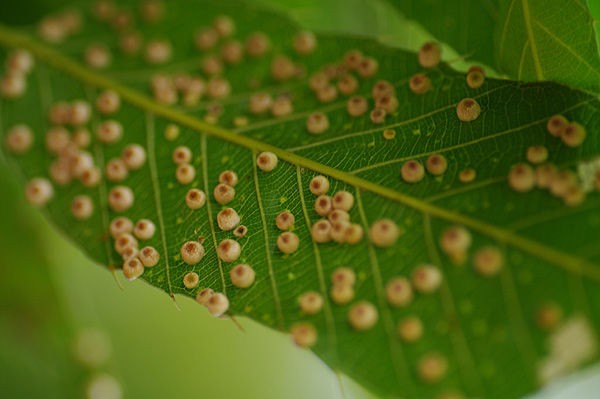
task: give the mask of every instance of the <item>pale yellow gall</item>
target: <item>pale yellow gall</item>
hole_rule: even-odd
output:
[[[326,195],[320,195],[320,196],[316,198],[314,208],[317,214],[321,216],[327,216],[332,210],[333,209],[331,197],[330,197]]]
[[[396,132],[395,130],[391,129],[386,129],[383,131],[383,135],[384,139],[389,140],[391,140],[395,138],[397,133]]]
[[[542,145],[536,145],[528,147],[526,155],[528,161],[533,164],[539,164],[543,163],[547,160],[548,156],[548,151],[546,147]]]
[[[267,35],[261,32],[256,32],[249,35],[245,42],[246,52],[252,57],[259,57],[263,55],[270,50],[271,46],[270,40]]]
[[[412,283],[415,290],[421,293],[426,294],[432,293],[438,290],[442,282],[443,278],[439,268],[435,266],[429,265],[421,265],[414,269],[412,276]]]
[[[73,177],[71,173],[71,169],[70,160],[65,158],[61,157],[52,162],[49,168],[49,174],[52,181],[59,185],[63,186],[69,184],[72,180]]]
[[[91,136],[90,131],[85,128],[79,128],[77,129],[76,129],[72,136],[72,141],[77,147],[81,149],[89,147],[91,143]]]
[[[465,98],[458,103],[456,108],[456,112],[458,117],[460,121],[465,122],[470,122],[476,120],[479,116],[481,112],[481,108],[477,101],[471,98]]]
[[[550,134],[555,137],[561,137],[564,131],[567,127],[569,125],[569,121],[562,115],[554,115],[548,120],[546,128],[549,133]]]
[[[8,150],[15,154],[19,154],[20,155],[26,153],[32,147],[34,140],[34,136],[31,130],[28,126],[23,124],[18,124],[20,125],[13,126],[8,132],[5,138],[5,144]]]
[[[154,247],[148,246],[141,249],[138,254],[138,257],[145,267],[153,267],[157,265],[160,259],[160,254]]]
[[[105,172],[107,180],[114,182],[118,182],[122,181],[128,177],[128,169],[126,165],[122,159],[115,158],[108,161],[105,167]]]
[[[109,115],[114,113],[118,111],[121,103],[119,94],[112,90],[106,90],[101,93],[96,100],[96,107],[100,113],[105,115]]]
[[[253,114],[262,114],[267,112],[271,108],[273,101],[272,97],[269,93],[263,92],[258,93],[254,94],[250,97],[249,102],[249,111]]]
[[[406,306],[411,303],[413,296],[413,292],[412,288],[408,279],[404,277],[394,277],[387,282],[385,289],[386,293],[386,297],[389,304],[396,307],[402,307]]]
[[[75,100],[71,105],[69,111],[69,123],[74,126],[81,126],[86,124],[89,122],[92,112],[91,106],[88,102],[81,100]]]
[[[404,181],[408,183],[415,183],[420,182],[424,178],[425,174],[425,170],[423,166],[420,161],[414,160],[409,160],[404,163],[401,168],[401,176]]]
[[[196,47],[200,50],[205,51],[210,49],[215,46],[219,38],[219,34],[215,29],[211,28],[203,28],[196,32],[195,37],[195,41]]]
[[[209,313],[215,317],[220,317],[228,311],[229,307],[229,302],[228,297],[221,293],[215,293],[207,300],[206,305]]]
[[[204,288],[199,291],[195,298],[196,302],[202,305],[206,305],[209,299],[215,294],[213,290],[209,288]]]
[[[279,81],[283,81],[288,80],[293,77],[296,73],[296,67],[292,60],[286,56],[278,55],[272,60],[271,65],[271,74],[274,80]]]
[[[571,188],[578,186],[578,179],[576,175],[572,171],[568,170],[562,170],[555,173],[549,185],[549,189],[552,194],[557,197],[564,197]]]
[[[199,282],[200,279],[198,274],[194,272],[189,272],[184,275],[183,279],[183,283],[185,287],[185,288],[190,289],[196,288],[198,286]]]
[[[31,72],[34,66],[35,62],[33,57],[31,53],[24,49],[16,49],[10,53],[6,61],[6,69],[9,71],[13,71],[22,73],[27,74]]]
[[[123,261],[127,261],[133,258],[138,257],[139,252],[137,247],[135,246],[129,246],[125,248],[124,248],[121,254]]]
[[[431,90],[432,86],[430,78],[426,75],[422,73],[417,73],[411,77],[409,83],[409,87],[411,91],[415,94],[420,95],[424,94],[430,90]]]
[[[225,239],[218,244],[217,249],[217,254],[219,258],[223,261],[228,263],[234,261],[238,259],[241,253],[241,248],[240,244],[236,241],[231,239]]]
[[[130,219],[126,217],[121,216],[112,220],[110,224],[109,229],[110,233],[113,238],[116,238],[122,234],[127,233],[131,233],[133,230],[133,223]]]
[[[136,248],[138,247],[138,241],[131,234],[127,233],[122,233],[115,239],[114,246],[116,252],[120,254],[122,254],[124,250],[128,247],[132,246]]]
[[[339,305],[343,305],[348,303],[354,299],[355,294],[353,286],[349,285],[333,285],[330,290],[329,294],[331,299],[335,304]]]
[[[438,353],[428,353],[421,358],[418,362],[417,369],[419,377],[426,383],[434,383],[438,382],[446,375],[448,367],[447,361],[445,357]]]
[[[278,161],[278,156],[271,152],[262,152],[257,156],[256,161],[257,165],[262,171],[269,172],[273,170],[277,167]]]
[[[291,228],[295,222],[295,218],[293,214],[289,211],[281,211],[276,217],[275,221],[276,225],[279,230],[285,231]]]
[[[370,232],[370,239],[373,244],[378,247],[389,247],[393,245],[401,234],[401,231],[398,227],[395,222],[389,219],[381,219],[376,221],[371,225]]]
[[[73,200],[71,206],[71,211],[74,217],[78,220],[85,220],[90,218],[93,213],[94,209],[94,205],[92,200],[89,196],[85,195],[77,195]]]
[[[155,224],[151,220],[147,219],[140,219],[135,225],[133,232],[136,237],[141,240],[150,240],[154,236],[156,228]]]
[[[235,189],[227,184],[221,183],[217,185],[213,191],[213,195],[216,201],[221,205],[225,205],[231,202],[235,197]]]
[[[404,342],[411,343],[415,342],[421,338],[423,334],[423,325],[421,321],[418,317],[414,316],[408,316],[400,321],[397,326],[397,334]]]
[[[104,45],[100,44],[92,44],[86,48],[84,56],[85,61],[91,68],[98,69],[104,69],[108,67],[112,61],[112,56],[109,51]]]
[[[433,68],[437,66],[440,62],[441,58],[441,48],[438,43],[432,42],[426,42],[420,49],[418,55],[418,60],[420,65],[425,68]]]
[[[580,124],[576,122],[573,122],[568,124],[562,132],[561,137],[562,142],[569,147],[577,147],[582,144],[586,137],[586,129]]]
[[[96,132],[96,135],[99,141],[106,144],[111,144],[116,142],[120,140],[123,134],[123,130],[122,125],[118,122],[113,120],[109,120],[100,124]]]
[[[502,269],[504,262],[503,256],[498,248],[491,246],[485,246],[476,251],[473,256],[473,264],[476,272],[485,277],[489,277],[497,275]]]
[[[485,75],[481,72],[477,70],[473,70],[469,72],[468,72],[466,76],[466,82],[469,87],[473,89],[476,89],[481,87],[485,81]]]
[[[354,196],[350,192],[346,191],[340,191],[336,192],[332,199],[332,203],[333,209],[342,210],[347,212],[351,210],[354,204]],[[323,216],[325,215],[320,215]]]
[[[242,224],[235,229],[233,233],[236,237],[240,238],[244,237],[247,233],[248,232],[248,228]]]
[[[309,187],[312,194],[317,196],[325,194],[328,192],[330,185],[329,181],[326,176],[318,175],[312,178]]]
[[[345,66],[351,69],[358,69],[359,66],[363,58],[363,56],[362,52],[356,49],[353,49],[346,52],[343,57]]]
[[[333,222],[331,227],[330,236],[332,240],[338,243],[344,243],[346,240],[346,232],[351,223],[344,221],[339,221],[337,222]]]
[[[397,110],[399,106],[399,102],[396,96],[388,94],[385,94],[375,100],[375,109],[379,108],[384,110],[386,114],[393,114]]]
[[[118,212],[123,212],[131,208],[134,202],[134,196],[133,192],[129,187],[125,186],[116,186],[109,192],[108,197],[108,201],[109,205],[113,211]]]
[[[181,246],[180,252],[182,260],[186,263],[190,265],[194,265],[200,262],[204,255],[205,251],[203,245],[196,241],[188,241]]]
[[[350,324],[355,330],[359,331],[363,331],[367,330],[371,328],[375,325],[378,320],[378,312],[375,306],[367,301],[359,301],[351,307],[348,313],[348,320]]]
[[[123,274],[128,280],[132,281],[136,279],[141,276],[144,272],[144,266],[138,258],[131,258],[124,263],[122,267]]]
[[[293,39],[293,47],[296,52],[301,55],[306,55],[311,53],[315,50],[317,43],[316,36],[312,32],[308,31],[301,31],[296,34]]]
[[[188,164],[179,164],[176,170],[176,178],[179,183],[183,185],[190,184],[195,179],[196,173],[195,169],[192,165]]]
[[[176,148],[173,152],[172,157],[174,163],[179,165],[182,164],[190,163],[192,158],[192,154],[191,150],[187,147],[185,146],[181,146]]]
[[[227,97],[231,92],[231,86],[228,80],[222,77],[213,77],[208,81],[207,86],[207,93],[210,98],[215,99],[221,99]]]
[[[237,64],[242,61],[244,52],[244,48],[241,42],[237,40],[229,40],[222,45],[220,53],[223,61],[229,64]]]
[[[317,90],[316,95],[318,100],[323,103],[329,103],[333,101],[337,98],[338,94],[336,86],[332,85],[333,84],[329,84]]]
[[[208,76],[218,75],[223,72],[224,67],[220,59],[215,55],[208,55],[203,58],[201,62],[201,68],[204,73]]]
[[[233,285],[239,288],[248,288],[254,283],[255,279],[255,271],[249,265],[245,264],[239,264],[231,269],[230,274],[230,278]]]
[[[226,208],[222,210],[217,214],[217,223],[220,229],[224,231],[228,231],[234,229],[240,222],[240,217],[236,211],[232,208]]]
[[[330,82],[329,77],[324,73],[322,72],[318,72],[310,76],[309,81],[309,86],[312,91],[316,92],[328,85],[330,84]]]
[[[331,229],[331,223],[327,220],[319,220],[312,225],[311,232],[311,236],[313,240],[318,243],[326,243],[332,240],[330,235]]]
[[[203,207],[206,201],[206,197],[205,193],[201,190],[197,189],[190,189],[187,193],[185,199],[186,205],[191,209],[198,209]]]
[[[293,107],[292,102],[289,96],[284,95],[276,98],[273,103],[271,109],[271,114],[275,117],[281,117],[289,115],[293,112]]]
[[[346,267],[338,267],[332,272],[331,277],[331,281],[333,285],[350,286],[354,285],[356,281],[356,275],[354,271],[350,268]]]
[[[69,158],[71,173],[74,177],[80,178],[85,171],[91,169],[94,165],[94,160],[91,154],[87,152],[79,152],[75,155]]]
[[[379,64],[377,60],[371,57],[364,57],[359,63],[357,70],[358,74],[363,78],[367,79],[373,77],[377,73],[379,68]]]
[[[461,263],[466,259],[466,254],[470,247],[472,242],[472,238],[470,232],[465,228],[461,226],[453,226],[444,230],[440,238],[440,246],[443,252],[449,256],[456,263]]]
[[[290,333],[293,341],[298,347],[305,348],[313,347],[316,343],[318,338],[317,332],[314,326],[309,323],[303,322],[294,324],[290,329]]]
[[[557,168],[552,164],[546,164],[538,166],[535,170],[535,176],[536,186],[540,188],[547,188],[549,187],[557,172]]]
[[[280,251],[285,254],[290,254],[296,252],[300,244],[298,236],[292,232],[283,232],[278,236],[277,241],[277,246]]]
[[[344,95],[350,95],[357,91],[359,86],[359,82],[354,76],[350,74],[346,74],[337,81],[337,87],[338,91]]]
[[[324,301],[322,296],[318,293],[314,291],[305,292],[298,297],[298,303],[301,311],[306,314],[311,315],[316,314],[321,311]]]
[[[329,119],[324,113],[320,112],[314,112],[306,118],[306,129],[309,133],[314,134],[320,134],[326,131],[329,127]]]
[[[172,47],[171,43],[167,40],[163,39],[155,39],[157,40],[152,40],[147,43],[145,51],[145,57],[147,61],[151,64],[157,65],[166,63],[171,59],[172,55]]]
[[[368,103],[365,97],[361,96],[354,96],[349,98],[347,102],[347,111],[350,116],[357,117],[365,114],[368,110]]]
[[[141,50],[143,42],[143,38],[139,32],[132,31],[130,32],[125,32],[120,36],[119,41],[119,47],[124,54],[130,56],[137,54]]]
[[[447,160],[443,155],[439,154],[433,154],[427,158],[426,163],[426,168],[429,173],[435,176],[441,175],[445,173],[448,167]]]
[[[63,127],[58,126],[52,128],[46,133],[45,142],[47,150],[51,153],[57,155],[70,144],[70,135],[68,131]]]
[[[529,191],[534,188],[535,184],[535,175],[533,169],[529,165],[522,163],[518,163],[520,164],[513,165],[510,170],[508,176],[508,183],[511,188],[515,191],[520,192],[525,192]]]
[[[376,108],[371,111],[370,115],[370,119],[372,123],[377,124],[381,124],[385,122],[385,119],[387,115],[387,112],[382,108]]]
[[[137,144],[131,144],[126,146],[122,152],[121,157],[126,166],[130,170],[137,170],[141,168],[145,164],[146,158],[146,151],[141,145]]]
[[[330,222],[332,223],[345,222],[349,222],[350,220],[350,216],[347,211],[340,209],[333,209],[327,216]]]
[[[352,223],[346,228],[345,235],[345,242],[352,245],[356,244],[362,240],[364,234],[362,226],[358,224]]]
[[[235,32],[236,27],[234,20],[230,16],[224,15],[218,15],[213,21],[213,27],[220,37],[227,37],[232,36]]]
[[[474,181],[476,177],[476,173],[475,169],[471,168],[467,168],[459,172],[459,181],[463,183],[468,183]]]

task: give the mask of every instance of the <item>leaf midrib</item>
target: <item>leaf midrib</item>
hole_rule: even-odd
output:
[[[406,194],[382,186],[340,170],[330,167],[280,148],[202,121],[175,109],[158,103],[146,96],[87,68],[52,49],[11,28],[0,25],[0,43],[10,47],[22,47],[27,49],[37,58],[87,84],[98,87],[115,91],[125,100],[136,106],[189,128],[255,151],[269,151],[274,153],[280,158],[295,165],[306,168],[342,181],[359,189],[365,190],[408,206],[425,214],[463,225],[501,242],[508,244],[573,273],[582,275],[600,282],[600,266],[589,261],[547,246],[538,242],[517,235],[510,231],[437,206]]]

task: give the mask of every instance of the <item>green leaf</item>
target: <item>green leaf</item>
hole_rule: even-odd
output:
[[[593,20],[586,2],[582,0],[557,1],[527,0],[445,1],[431,0],[426,2],[414,1],[392,1],[394,5],[409,18],[415,19],[441,41],[447,43],[459,52],[474,61],[484,63],[515,79],[527,81],[539,81],[552,80],[576,87],[593,90],[600,89],[600,60]]]
[[[422,96],[415,95],[406,87],[410,76],[421,71],[415,54],[394,49],[367,39],[321,34],[315,54],[300,58],[290,48],[291,38],[300,28],[279,14],[239,3],[167,3],[165,19],[155,24],[135,23],[144,38],[168,38],[173,45],[173,60],[163,67],[150,66],[142,56],[130,57],[119,55],[115,30],[85,14],[83,30],[60,45],[51,46],[9,28],[0,28],[0,42],[4,48],[26,48],[36,56],[36,66],[27,79],[27,93],[19,99],[0,101],[2,134],[18,123],[28,123],[36,134],[33,148],[22,156],[4,152],[25,180],[46,176],[53,158],[44,146],[48,110],[55,102],[83,99],[93,103],[100,90],[113,89],[123,100],[115,119],[124,125],[125,135],[117,144],[105,145],[94,139],[90,150],[101,170],[109,159],[119,157],[125,145],[133,142],[146,147],[147,163],[120,184],[102,179],[99,187],[87,188],[76,182],[66,186],[54,185],[55,195],[44,209],[53,222],[99,263],[119,267],[122,263],[108,234],[110,221],[121,213],[134,221],[147,217],[157,225],[156,234],[143,245],[152,245],[162,254],[159,265],[145,270],[142,278],[175,298],[175,294],[194,297],[203,286],[228,295],[231,315],[245,316],[285,332],[298,321],[313,323],[319,336],[313,349],[332,369],[346,374],[380,396],[431,397],[457,391],[468,397],[518,397],[533,391],[546,381],[543,370],[553,367],[553,378],[597,360],[597,342],[600,266],[598,246],[600,195],[591,191],[580,206],[569,207],[543,189],[518,194],[507,186],[506,177],[513,164],[524,161],[528,146],[545,145],[552,163],[565,170],[577,170],[599,155],[600,143],[594,133],[600,124],[598,97],[553,83],[523,84],[511,81],[488,79],[480,89],[469,89],[464,76],[445,65],[426,71],[434,89]],[[201,54],[193,47],[193,33],[222,13],[236,20],[238,39],[260,29],[270,37],[274,49],[265,56],[226,68],[225,75],[233,87],[232,95],[220,101],[207,100],[194,107],[161,105],[153,100],[147,85],[154,73],[198,73]],[[381,124],[373,124],[368,115],[354,118],[347,115],[345,97],[322,105],[307,87],[307,76],[355,47],[380,62],[377,75],[360,81],[359,93],[369,97],[374,83],[383,78],[395,84],[400,107]],[[308,185],[314,175],[328,175],[332,193],[347,189],[356,199],[349,217],[364,228],[366,237],[357,244],[313,244],[309,228],[318,219]],[[422,263],[438,266],[444,280],[433,294],[416,294],[411,305],[399,309],[386,303],[385,284],[395,276],[409,276]],[[229,168],[239,175],[235,199],[228,205],[236,209],[249,234],[239,239],[217,227],[216,216],[222,208],[211,195],[221,172]],[[292,97],[294,112],[281,118],[248,114],[249,96],[258,89]],[[440,177],[427,176],[418,184],[406,184],[400,177],[400,166],[410,158],[424,162],[434,152],[445,155],[449,169]],[[558,112],[586,127],[589,135],[583,145],[571,149],[545,131],[548,119]],[[458,224],[469,230],[474,240],[464,264],[456,265],[438,246],[443,230]],[[343,265],[357,272],[353,303],[336,306],[329,298],[331,272]],[[277,249],[276,215],[285,209],[293,213],[300,246],[294,254],[284,255]],[[499,248],[505,261],[500,274],[486,279],[473,270],[473,254],[487,244]],[[367,237],[370,226],[382,217],[394,220],[404,234],[389,248],[375,247]],[[371,302],[380,314],[377,323],[366,331],[356,332],[347,321],[349,308],[361,299]],[[307,71],[307,75],[278,84],[270,75],[270,63],[275,54],[286,54]],[[192,150],[196,177],[189,186],[177,183],[171,152],[183,144]],[[92,42],[104,42],[113,52],[113,62],[105,71],[95,71],[82,63],[84,50]],[[133,208],[117,214],[107,206],[107,192],[117,184],[130,186],[136,197]],[[440,353],[447,361],[448,371],[435,383],[424,382],[419,363],[430,352]],[[419,316],[424,325],[423,338],[412,344],[401,341],[395,325],[409,315]],[[230,284],[229,271],[237,262],[252,265],[258,278],[250,289],[240,289]],[[189,267],[179,256],[182,243],[203,237],[206,254],[199,264]],[[308,290],[320,292],[325,300],[322,311],[312,316],[301,313],[296,298]],[[242,256],[234,263],[223,262],[216,257],[216,244],[229,237],[240,241]],[[91,197],[96,209],[88,220],[76,222],[71,213],[71,200],[82,193]],[[481,104],[482,114],[472,123],[458,121],[456,103],[469,96]],[[321,135],[307,134],[306,116],[317,110],[327,113],[331,127]],[[563,317],[554,331],[540,330],[536,322],[540,309],[560,309]],[[207,205],[192,212],[183,200],[190,186],[206,191]],[[277,169],[267,173],[255,168],[256,154],[268,150],[279,156]],[[198,288],[185,288],[182,277],[193,270],[201,277]],[[459,173],[473,167],[478,175],[471,183],[460,182]],[[175,140],[166,139],[165,130],[174,123],[182,130]],[[554,342],[562,336],[575,356],[565,358],[564,347]],[[89,126],[92,132],[105,117],[95,113]],[[382,132],[392,128],[397,136],[387,141]],[[249,119],[244,127],[235,121],[240,115]],[[214,117],[215,103],[221,104],[223,113]]]

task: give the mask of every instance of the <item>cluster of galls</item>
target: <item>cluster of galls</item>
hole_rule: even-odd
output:
[[[583,183],[576,173],[568,169],[560,169],[552,163],[547,163],[549,154],[547,148],[541,145],[535,145],[527,149],[526,158],[529,163],[519,163],[512,166],[508,174],[508,184],[513,190],[521,193],[530,191],[536,187],[547,190],[554,196],[561,199],[568,206],[578,206],[585,200],[587,190],[600,187],[600,184],[591,184],[584,187]],[[567,147],[574,148],[579,147],[585,139],[586,131],[583,126],[575,122],[569,122],[563,115],[555,115],[549,119],[546,126],[549,134],[554,137],[560,138]],[[600,181],[600,172],[597,172],[595,180]]]
[[[3,76],[0,76],[0,94],[3,98],[10,99],[16,99],[22,97],[25,93],[27,89],[27,78],[33,69],[34,65],[34,60],[32,56],[28,51],[21,49],[16,49],[8,57],[6,61],[5,70]]]
[[[112,220],[110,227],[110,233],[114,240],[114,245],[115,251],[121,255],[123,260],[122,270],[125,277],[129,280],[133,280],[141,276],[144,272],[145,268],[156,266],[160,259],[160,253],[152,246],[146,246],[140,249],[138,240],[145,241],[151,240],[155,233],[156,228],[154,223],[148,219],[141,219],[134,224],[128,217],[121,216]]]

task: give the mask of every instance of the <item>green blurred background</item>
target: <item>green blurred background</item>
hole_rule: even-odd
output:
[[[39,213],[24,205],[23,196],[10,167],[0,157],[0,398],[66,398],[86,396],[91,386],[104,393],[103,399],[108,399],[115,383],[126,398],[192,398],[202,396],[221,398],[370,398],[369,394],[350,381],[335,374],[309,352],[291,346],[288,338],[245,319],[239,320],[245,331],[241,331],[232,321],[215,319],[189,299],[177,297],[179,310],[165,294],[139,281],[132,283],[121,281],[124,289],[119,288],[114,276],[104,268],[91,262],[48,224]],[[282,9],[309,29],[347,32],[374,36],[385,42],[415,50],[428,36],[424,29],[408,22],[386,3],[372,0],[259,0],[265,5]],[[24,2],[0,1],[0,22],[13,24],[28,24],[63,0],[29,0]],[[576,383],[568,381],[539,396],[545,398],[590,398],[600,385],[599,370],[590,370],[576,378]],[[451,60],[457,56],[450,51],[445,51],[445,58]]]

